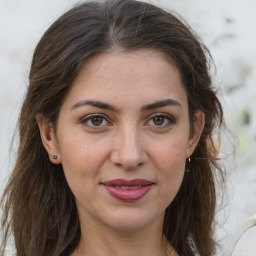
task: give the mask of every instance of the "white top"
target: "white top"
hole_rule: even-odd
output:
[[[245,223],[243,225],[236,234],[231,241],[224,252],[221,256],[256,256],[256,215],[255,215],[251,218]]]

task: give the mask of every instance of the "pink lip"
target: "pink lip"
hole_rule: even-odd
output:
[[[151,188],[154,184],[154,183],[147,180],[141,179],[128,180],[118,179],[114,179],[116,180],[112,180],[102,183],[102,184],[109,193],[110,195],[119,200],[129,202],[135,201],[141,198],[148,193]],[[131,187],[136,187],[139,186],[138,188],[133,188]],[[121,188],[122,186],[128,188]]]

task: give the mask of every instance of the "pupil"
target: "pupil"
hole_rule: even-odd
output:
[[[91,123],[95,126],[97,126],[101,125],[103,120],[102,121],[102,117],[93,117],[91,122],[93,122]]]
[[[154,117],[153,122],[154,120],[154,124],[158,125],[162,125],[164,122],[164,117],[160,116],[156,116],[158,117]]]

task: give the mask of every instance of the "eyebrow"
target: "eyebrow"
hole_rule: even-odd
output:
[[[73,110],[80,107],[88,105],[102,109],[110,110],[114,112],[119,112],[118,108],[112,105],[101,101],[93,100],[82,100],[78,102],[71,107],[71,110]],[[182,107],[181,103],[173,99],[167,99],[159,101],[158,101],[154,103],[146,105],[144,105],[141,109],[142,111],[146,111],[150,110],[167,106],[175,106]]]
[[[118,112],[118,109],[112,105],[111,105],[107,103],[101,102],[103,101],[89,100],[82,100],[78,102],[71,107],[71,110],[73,110],[80,107],[88,105],[91,106],[96,107],[102,109],[110,110],[114,112]]]
[[[180,103],[177,101],[173,99],[167,99],[159,101],[158,101],[154,103],[146,105],[142,107],[142,111],[146,111],[154,109],[163,107],[168,106],[175,106],[182,107],[181,103]]]

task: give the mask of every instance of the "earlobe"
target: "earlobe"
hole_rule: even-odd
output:
[[[203,130],[205,125],[205,115],[202,111],[198,110],[197,110],[194,115],[193,124],[193,128],[192,130],[193,132],[189,139],[188,143],[187,154],[187,158],[189,158],[193,153],[199,141]]]
[[[36,119],[40,132],[42,142],[44,146],[44,147],[48,153],[50,161],[54,164],[60,164],[61,162],[59,154],[59,151],[56,136],[54,129],[54,128],[50,122],[40,113],[36,115]]]

